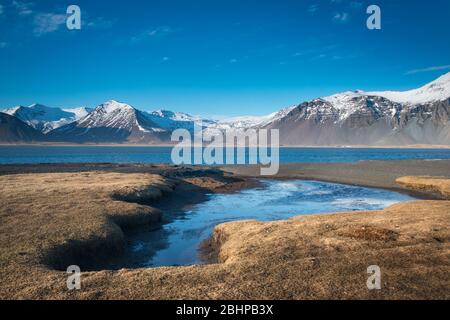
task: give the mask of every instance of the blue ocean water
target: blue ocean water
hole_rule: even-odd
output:
[[[103,163],[107,162],[114,163],[147,163],[162,164],[171,163],[171,147],[147,147],[133,146],[129,147],[121,146],[43,146],[0,146],[0,164],[42,163],[80,162]],[[287,163],[310,162],[314,163],[333,162],[353,162],[363,160],[393,160],[416,159],[450,159],[450,149],[400,149],[356,148],[280,148],[280,163]]]
[[[249,220],[270,221],[284,219],[303,214],[315,214],[327,212],[342,212],[358,210],[373,210],[382,209],[395,203],[412,200],[410,196],[389,191],[338,184],[313,181],[302,181],[298,180],[288,181],[265,180],[262,187],[245,190],[231,194],[212,194],[207,201],[179,212],[165,212],[163,224],[160,228],[134,233],[129,240],[129,245],[125,259],[127,266],[142,267],[149,267],[196,264],[200,262],[198,249],[201,242],[211,236],[215,225],[226,222],[241,220]]]

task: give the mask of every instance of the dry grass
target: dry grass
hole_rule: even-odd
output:
[[[2,245],[0,252],[0,298],[65,299],[305,299],[425,298],[450,299],[450,201],[418,201],[397,205],[381,211],[342,213],[329,215],[301,216],[289,220],[264,223],[253,221],[232,222],[217,226],[210,244],[215,251],[219,263],[205,266],[174,267],[146,269],[88,272],[82,274],[82,290],[68,291],[66,285],[67,274],[54,268],[63,270],[68,264],[93,263],[119,251],[123,243],[122,227],[156,221],[161,213],[146,204],[173,188],[174,182],[155,174],[134,174],[88,172],[12,175],[0,176],[0,241]],[[382,291],[369,291],[366,286],[367,267],[374,264],[379,265],[382,271]],[[189,179],[193,182],[221,188],[224,184],[208,179]]]
[[[152,174],[126,174],[91,172],[84,173],[60,173],[0,176],[0,214],[1,270],[2,287],[28,288],[29,284],[21,282],[29,276],[22,277],[21,273],[25,274],[35,269],[43,271],[48,268],[64,269],[72,263],[81,264],[86,268],[113,253],[118,253],[123,249],[124,237],[121,227],[146,224],[158,221],[161,214],[158,210],[151,207],[123,201],[129,199],[138,202],[152,201],[162,196],[162,191],[169,191],[174,185],[160,176]]]
[[[409,176],[405,177],[397,178],[396,182],[401,185],[407,188],[418,191],[431,193],[445,199],[450,199],[450,179],[443,177],[437,177],[421,176],[417,177],[413,176]]]

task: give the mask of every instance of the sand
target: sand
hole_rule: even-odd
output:
[[[229,192],[253,185],[254,181],[232,176],[216,169],[141,165],[86,165],[67,164],[59,165],[0,166],[0,243],[0,298],[5,299],[332,299],[450,299],[450,200],[421,200],[396,205],[381,211],[343,213],[296,217],[285,221],[268,222],[244,221],[227,223],[217,226],[209,245],[213,264],[198,266],[90,271],[102,260],[121,253],[124,243],[124,229],[157,222],[163,212],[157,209],[163,201],[201,201],[207,192]],[[388,188],[423,194],[431,198],[447,198],[449,162],[407,161],[403,162],[372,162],[332,165],[291,165],[283,168],[278,178],[306,178]],[[67,264],[77,264],[82,267],[81,290],[68,290],[66,284],[67,275],[64,271]],[[382,290],[367,290],[367,267],[371,265],[378,265],[382,272]],[[240,174],[251,177],[251,168],[236,168]],[[408,175],[407,181],[399,179],[399,186],[394,180]],[[439,179],[424,176],[439,176]]]
[[[401,161],[363,161],[352,163],[309,163],[287,164],[281,165],[279,173],[272,178],[283,179],[297,179],[316,180],[354,185],[387,189],[401,192],[405,192],[405,187],[398,184],[395,179],[406,176],[436,176],[450,178],[450,160],[438,160],[434,161],[424,160],[403,160]],[[222,168],[224,171],[238,175],[250,177],[257,177],[259,174],[259,167],[255,166],[227,166]],[[416,190],[415,195],[426,198],[430,198],[430,193]],[[433,194],[432,198],[439,195]]]

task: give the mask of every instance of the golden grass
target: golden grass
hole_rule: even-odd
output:
[[[396,182],[401,185],[407,188],[418,191],[431,193],[439,196],[445,199],[450,199],[450,179],[443,177],[417,176],[406,176],[406,177],[397,178]]]
[[[63,271],[66,265],[94,262],[116,253],[123,244],[122,226],[149,223],[157,220],[160,213],[150,206],[125,201],[135,201],[148,204],[165,191],[170,192],[175,183],[155,174],[131,174],[88,172],[78,173],[33,174],[0,176],[0,244],[0,299],[30,298],[35,299],[328,299],[407,299],[420,298],[450,299],[450,201],[417,201],[396,205],[382,211],[342,213],[329,215],[301,216],[284,221],[269,222],[243,221],[218,225],[209,244],[216,254],[218,263],[212,265],[111,271],[82,272],[82,290],[69,291],[66,286],[67,274]],[[366,288],[367,267],[374,264],[380,266],[382,273],[382,290],[370,291]],[[223,188],[221,183],[206,179],[189,181]]]
[[[83,173],[58,173],[0,176],[0,217],[1,221],[0,232],[1,252],[1,279],[10,285],[19,286],[17,282],[27,277],[16,277],[21,273],[26,273],[33,269],[45,270],[49,268],[64,269],[71,264],[80,264],[84,267],[89,267],[97,261],[123,249],[124,237],[121,227],[145,224],[158,221],[161,214],[158,210],[151,207],[124,201],[147,202],[161,197],[163,191],[170,191],[173,185],[160,176],[153,174],[127,174],[92,172]]]

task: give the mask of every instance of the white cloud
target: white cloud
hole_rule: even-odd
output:
[[[106,19],[102,17],[99,17],[91,20],[90,18],[85,19],[87,20],[86,26],[89,28],[96,29],[107,29],[111,27],[112,27],[113,23],[112,21],[106,20]]]
[[[31,9],[34,5],[33,3],[29,2],[24,2],[13,0],[12,4],[16,9],[19,15],[25,16],[33,13],[33,10]]]
[[[3,5],[0,4],[0,15],[3,14]]]
[[[132,43],[133,42],[139,42],[148,39],[164,37],[176,31],[170,27],[166,26],[161,26],[150,30],[147,30],[131,38]]]
[[[349,14],[346,12],[336,12],[333,17],[333,21],[341,23],[347,22],[349,17]]]
[[[49,33],[57,31],[60,27],[66,23],[66,18],[67,18],[65,14],[44,13],[40,13],[35,16],[33,21],[34,27],[33,31],[35,35],[40,36]]]
[[[416,69],[408,71],[404,74],[408,75],[420,73],[436,71],[442,70],[446,70],[450,69],[450,65],[441,65],[439,66],[434,66],[420,69]]]
[[[4,48],[8,46],[8,43],[6,42],[0,42],[0,48]]]

